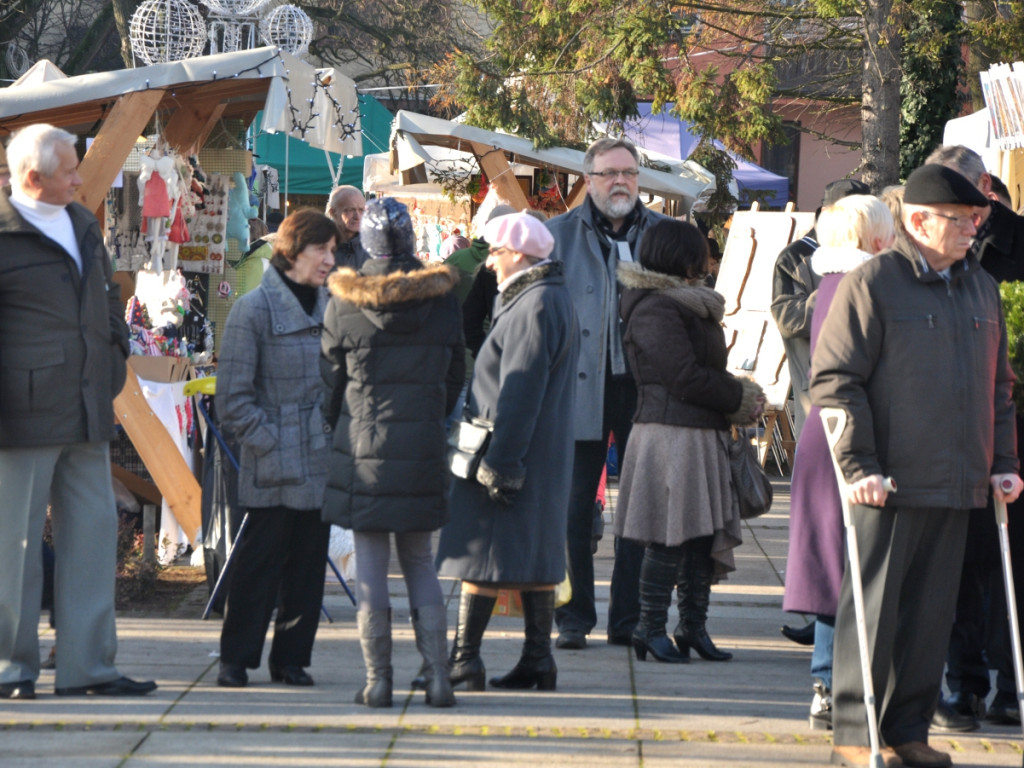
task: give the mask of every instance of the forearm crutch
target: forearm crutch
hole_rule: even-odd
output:
[[[857,633],[870,744],[872,768],[884,768],[885,764],[881,752],[874,690],[867,636],[862,576],[856,532],[851,516],[847,485],[835,454],[835,448],[846,426],[847,414],[845,410],[834,408],[822,408],[820,413],[836,476],[842,506],[847,548],[850,581],[852,589],[856,620]],[[885,482],[886,491],[895,492],[895,484],[888,477]]]
[[[1013,656],[1018,712],[1024,713],[1024,658],[1022,654],[1011,557],[1008,532],[1008,523],[1007,506],[1005,501],[995,500],[994,506],[1002,559],[1002,566]],[[1013,483],[1009,480],[1002,480],[1001,489],[1005,492],[1013,491]],[[1024,718],[1022,718],[1022,736],[1024,736]]]

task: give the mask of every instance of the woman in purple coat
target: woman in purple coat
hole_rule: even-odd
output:
[[[832,642],[836,609],[844,567],[844,534],[841,502],[836,478],[818,408],[813,406],[799,438],[792,475],[789,550],[783,608],[787,611],[816,614],[815,639],[811,665],[814,695],[811,706],[810,723],[812,728],[831,728]],[[816,223],[819,246],[811,258],[812,270],[823,277],[815,295],[811,331],[811,361],[821,327],[840,281],[845,274],[892,245],[896,233],[889,208],[877,198],[867,195],[850,195],[823,209]]]

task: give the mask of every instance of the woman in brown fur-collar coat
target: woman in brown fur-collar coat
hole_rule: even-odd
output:
[[[323,511],[325,520],[353,530],[357,564],[358,624],[367,673],[367,683],[355,700],[372,707],[392,706],[391,615],[387,584],[391,534],[395,535],[396,546],[407,587],[417,645],[424,658],[428,705],[449,706],[455,703],[447,677],[445,607],[431,552],[430,535],[447,521],[449,477],[444,419],[453,408],[464,381],[465,366],[459,304],[452,290],[459,281],[458,271],[445,265],[422,265],[414,256],[414,236],[407,208],[392,198],[369,201],[361,227],[361,241],[372,258],[357,272],[346,267],[333,274],[327,283],[333,297],[325,315],[320,369],[326,386],[325,415],[334,432]]]

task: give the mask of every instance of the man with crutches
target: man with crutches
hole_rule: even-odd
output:
[[[836,437],[834,453],[848,487],[850,526],[862,579],[866,655],[860,653],[851,569],[844,575],[836,621],[833,696],[834,747],[831,760],[835,765],[939,768],[952,764],[949,755],[928,747],[928,728],[936,706],[954,610],[969,509],[985,505],[991,484],[996,501],[1012,501],[1024,485],[1018,476],[1012,391],[1014,377],[1007,361],[1005,325],[996,284],[969,254],[977,208],[988,202],[966,178],[946,167],[927,164],[910,175],[904,195],[906,240],[848,274],[840,284],[823,327],[812,363],[811,397],[814,405],[844,410],[847,423]],[[875,755],[871,747],[862,663],[869,669],[878,739]],[[883,485],[888,476],[899,482],[899,494],[890,494]]]

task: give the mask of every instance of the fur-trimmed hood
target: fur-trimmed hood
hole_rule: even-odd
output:
[[[405,328],[419,327],[429,310],[429,302],[450,292],[460,282],[457,268],[439,263],[424,265],[408,260],[377,259],[366,262],[360,271],[342,267],[328,278],[328,287],[333,297],[353,305],[379,327],[401,332]]]
[[[703,284],[690,284],[681,277],[648,270],[638,264],[629,262],[619,262],[617,269],[617,277],[625,288],[638,290],[657,291],[673,299],[701,318],[711,318],[720,322],[724,315],[725,297]]]
[[[533,284],[549,276],[562,276],[564,272],[564,264],[560,262],[549,262],[542,265],[530,268],[521,273],[517,277],[501,294],[500,305],[505,306]]]
[[[853,247],[837,247],[821,246],[811,255],[811,266],[814,272],[819,275],[842,273],[847,273],[873,257],[872,254]]]

